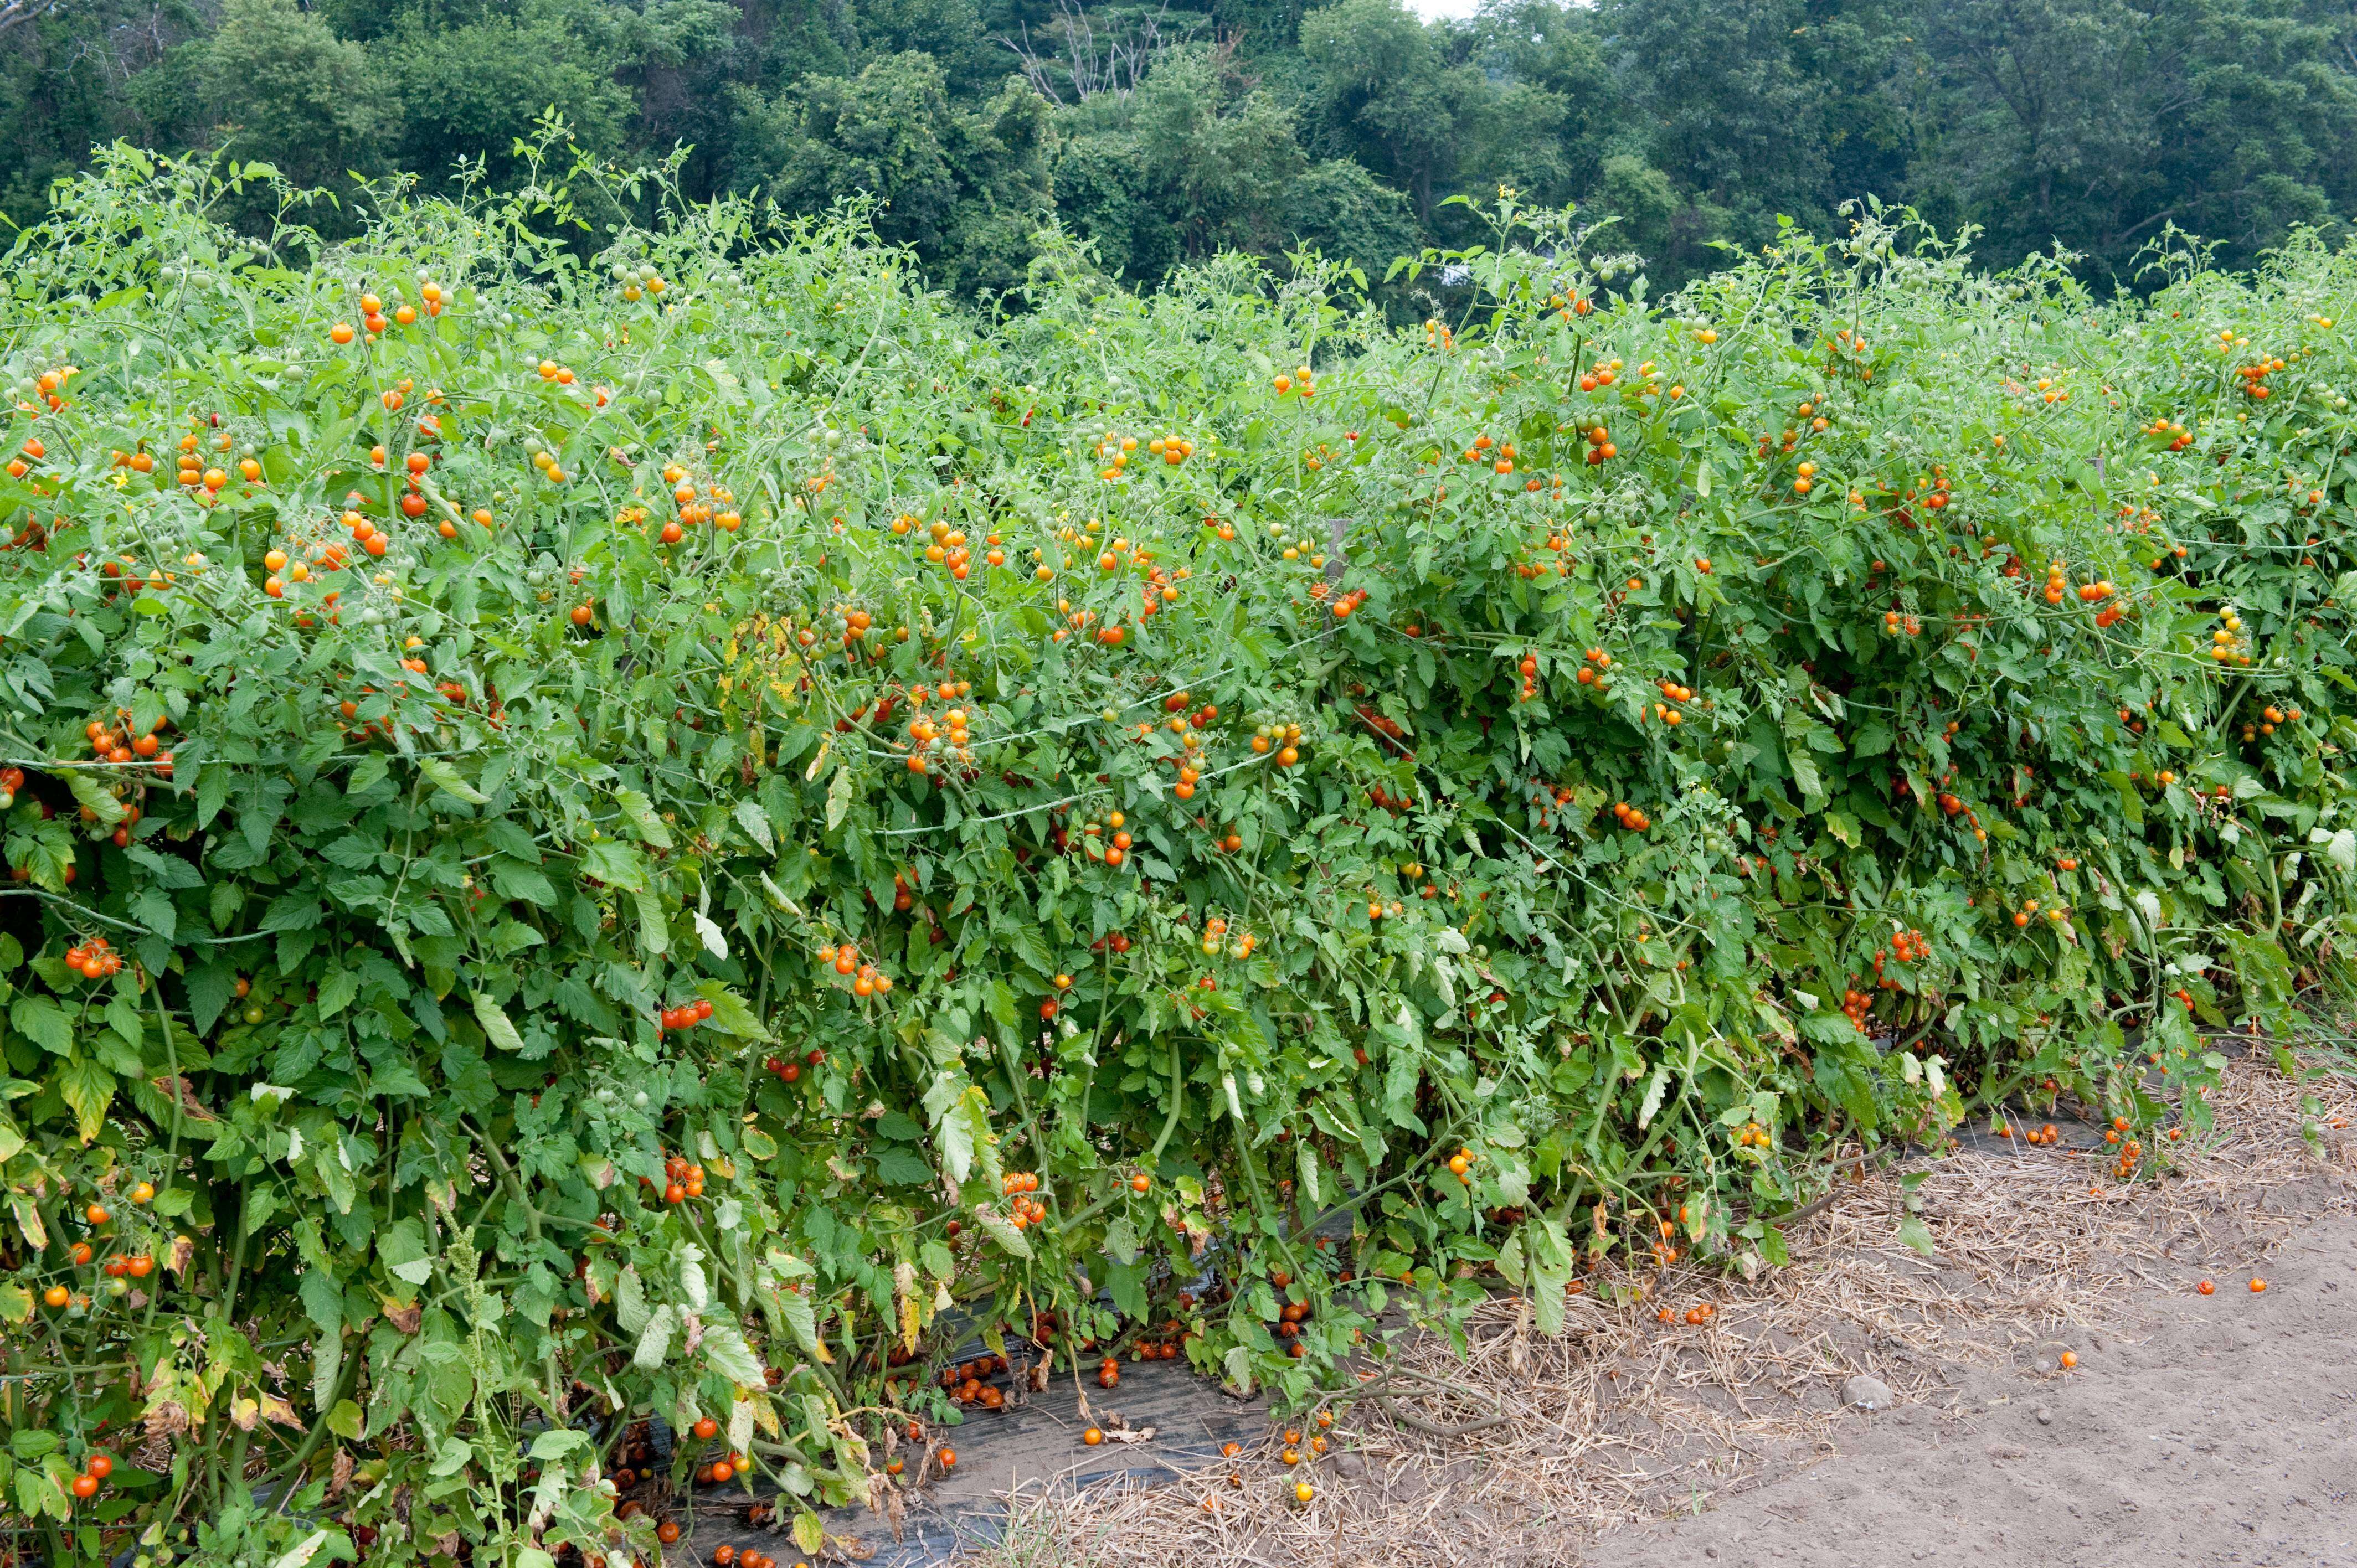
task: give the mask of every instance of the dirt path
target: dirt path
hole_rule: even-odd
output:
[[[1720,1498],[1701,1516],[1609,1534],[1584,1556],[1620,1568],[1686,1568],[1700,1561],[1839,1568],[1925,1561],[2071,1564],[2357,1564],[2357,1217],[2331,1216],[2300,1226],[2262,1266],[2267,1291],[2254,1295],[2246,1277],[2217,1278],[2212,1296],[2185,1287],[2138,1291],[2117,1329],[2057,1333],[2027,1365],[1974,1372],[1933,1402],[1844,1417],[1832,1458],[1754,1490]],[[2064,1347],[2079,1357],[2075,1369],[2047,1369]]]
[[[2100,1127],[2068,1122],[2055,1145],[1967,1133],[1953,1154],[1865,1176],[1790,1232],[1791,1266],[1596,1272],[1566,1301],[1564,1334],[1536,1334],[1527,1304],[1501,1293],[1452,1335],[1402,1331],[1380,1384],[1341,1406],[1328,1452],[1286,1466],[1279,1423],[1175,1366],[1138,1367],[1086,1420],[1125,1414],[1157,1434],[1119,1453],[1082,1447],[1070,1388],[961,1433],[958,1477],[912,1498],[896,1521],[849,1510],[833,1521],[877,1568],[957,1562],[996,1568],[1562,1568],[1774,1563],[1870,1568],[1910,1563],[2357,1565],[2357,1079],[2343,1071],[2289,1079],[2257,1053],[2237,1058],[2213,1099],[2217,1129],[2187,1143],[2166,1180],[2119,1184]],[[685,1563],[742,1527],[716,1516]],[[1857,1407],[1867,1379],[1886,1408]]]

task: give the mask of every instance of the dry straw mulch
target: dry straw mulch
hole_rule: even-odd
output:
[[[1539,1337],[1520,1298],[1498,1297],[1476,1313],[1463,1353],[1444,1335],[1412,1331],[1330,1433],[1335,1452],[1293,1470],[1278,1462],[1278,1441],[1171,1482],[1038,1489],[1006,1497],[998,1541],[968,1554],[985,1568],[1143,1565],[1512,1568],[1577,1561],[1583,1543],[1611,1526],[1660,1518],[1829,1453],[1846,1379],[1869,1374],[1907,1402],[1933,1399],[1966,1368],[2046,1354],[2058,1329],[2097,1327],[2118,1316],[2136,1287],[2180,1288],[2207,1269],[2248,1264],[2283,1239],[2300,1214],[2357,1207],[2357,1079],[2341,1075],[2292,1083],[2255,1051],[2233,1066],[2213,1101],[2218,1125],[2159,1183],[2115,1184],[2101,1147],[2050,1151],[1994,1140],[1907,1167],[1927,1173],[1914,1191],[1935,1247],[1930,1259],[1896,1244],[1902,1171],[1867,1175],[1790,1233],[1792,1266],[1742,1278],[1694,1269],[1593,1277],[1571,1301],[1563,1336]],[[1684,1309],[1707,1301],[1717,1311],[1704,1326],[1686,1326]],[[1293,1483],[1307,1477],[1317,1496],[1297,1504]]]

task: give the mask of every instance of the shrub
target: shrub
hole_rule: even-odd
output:
[[[135,1538],[209,1562],[298,1542],[396,1563],[485,1549],[651,1552],[662,1487],[614,1499],[615,1423],[655,1412],[682,1433],[669,1482],[737,1453],[798,1511],[877,1497],[888,1455],[965,1418],[933,1373],[964,1329],[1039,1337],[1064,1369],[1174,1346],[1208,1373],[1301,1397],[1403,1291],[1431,1311],[1518,1288],[1546,1328],[1595,1259],[1778,1261],[1774,1217],[1866,1150],[2072,1095],[2125,1123],[2115,1177],[2158,1170],[2217,1063],[2198,1035],[2334,981],[2357,838],[2338,760],[2351,733],[2342,550],[2346,258],[2296,248],[2251,280],[2191,270],[2147,302],[2098,303],[2043,269],[1990,281],[1910,230],[1872,220],[1832,248],[1794,234],[1661,309],[1604,294],[1560,220],[1496,209],[1497,247],[1415,262],[1405,286],[1461,268],[1455,319],[1397,333],[1308,257],[1283,289],[1227,261],[1134,297],[1050,242],[1021,313],[987,325],[919,290],[905,260],[840,224],[762,231],[739,206],[686,210],[586,262],[556,240],[565,196],[384,204],[357,242],[250,241],[213,225],[214,175],[118,151],[10,255],[5,643],[7,1276],[8,1496],[49,1561],[94,1560]]]

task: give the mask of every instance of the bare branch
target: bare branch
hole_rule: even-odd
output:
[[[1173,32],[1165,32],[1168,0],[1155,16],[1146,18],[1134,33],[1100,38],[1088,11],[1073,0],[1057,0],[1058,16],[1049,24],[1061,37],[1060,59],[1056,53],[1042,54],[1023,27],[1020,39],[1002,36],[996,40],[1017,56],[1027,81],[1044,97],[1060,105],[1104,94],[1125,95],[1135,91],[1163,51],[1187,42],[1200,23],[1191,18]],[[1059,83],[1060,76],[1071,95],[1070,100]]]
[[[0,0],[0,36],[4,36],[17,27],[37,20],[57,8],[63,0]]]
[[[1027,25],[1018,25],[1023,35],[1021,43],[1002,35],[997,41],[1016,55],[1024,76],[1036,92],[1061,107],[1065,101],[1055,86],[1047,63],[1031,47]]]

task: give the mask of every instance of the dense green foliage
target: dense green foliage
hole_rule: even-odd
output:
[[[367,201],[349,182],[408,171],[440,188],[468,164],[496,184],[520,176],[516,146],[554,105],[589,153],[627,162],[683,154],[679,176],[690,196],[755,192],[803,214],[856,190],[882,199],[882,236],[915,247],[931,280],[962,296],[1015,285],[1052,215],[1122,278],[1142,285],[1230,247],[1275,257],[1302,242],[1374,269],[1423,243],[1464,244],[1476,233],[1443,199],[1512,186],[1524,200],[1616,220],[1603,244],[1645,257],[1656,295],[1711,269],[1719,245],[1767,242],[1781,214],[1819,233],[1841,233],[1840,203],[1867,196],[1915,207],[1945,230],[1981,226],[1980,258],[1999,267],[2059,245],[2086,257],[2082,275],[2139,287],[2138,250],[2171,225],[2222,243],[2231,263],[2357,209],[2357,21],[2313,0],[1601,0],[1594,5],[1503,0],[1465,24],[1423,26],[1395,0],[1179,0],[1176,6],[1021,0],[385,0],[9,1],[0,18],[0,214],[33,222],[50,182],[114,136],[165,149],[219,146],[341,192],[345,211],[307,220],[348,234]],[[603,235],[644,208],[584,213]]]
[[[2352,260],[2297,242],[2253,281],[2192,269],[2147,302],[2096,303],[2053,266],[1985,281],[1916,231],[1871,222],[1831,250],[1798,233],[1661,309],[1606,299],[1560,219],[1490,209],[1491,246],[1419,262],[1469,270],[1459,317],[1396,330],[1340,269],[1225,258],[1137,295],[1067,243],[1037,260],[1021,309],[986,330],[851,225],[771,229],[748,203],[676,209],[586,263],[544,220],[617,192],[392,203],[348,242],[224,228],[256,195],[117,153],[6,257],[0,698],[5,806],[1,1494],[52,1562],[95,1561],[135,1538],[202,1563],[267,1561],[301,1536],[392,1563],[637,1551],[724,1443],[799,1509],[920,1482],[961,1415],[931,1374],[972,1322],[993,1337],[1052,1321],[1059,1369],[1174,1345],[1205,1372],[1299,1398],[1402,1291],[1433,1313],[1516,1288],[1549,1330],[1577,1273],[1608,1288],[1680,1251],[1756,1268],[1838,1156],[2068,1094],[2124,1125],[2118,1180],[2160,1169],[2214,1068],[2193,1027],[2264,1015],[2338,975],[2357,856],[2347,632]],[[615,1417],[718,1425],[614,1498]]]

